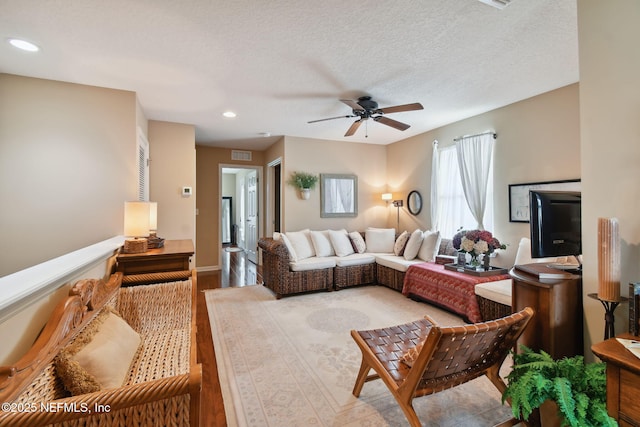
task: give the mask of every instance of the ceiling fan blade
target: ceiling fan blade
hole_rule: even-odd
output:
[[[344,118],[348,118],[357,117],[353,115],[342,115],[344,116],[339,116],[321,119],[309,121],[306,123],[313,123],[320,122],[324,121],[337,119]]]
[[[353,100],[340,99],[340,101],[344,103],[354,110],[364,110],[364,108],[355,101]]]
[[[362,121],[363,120],[359,119],[354,122],[347,131],[344,136],[347,137],[347,136],[351,136],[356,132],[360,125],[361,125]]]
[[[399,130],[403,131],[409,128],[411,126],[409,125],[401,122],[382,116],[378,116],[373,118],[376,121]]]
[[[407,104],[388,107],[383,108],[376,110],[382,113],[387,114],[407,111],[422,110],[424,107],[419,103],[413,103],[411,104]]]

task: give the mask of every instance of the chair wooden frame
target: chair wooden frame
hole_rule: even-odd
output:
[[[400,406],[409,422],[413,426],[422,426],[412,405],[413,398],[432,394],[459,385],[484,375],[488,378],[502,394],[507,386],[499,374],[501,366],[533,315],[534,310],[528,307],[521,311],[506,317],[486,322],[453,327],[439,327],[434,320],[428,317],[414,322],[382,329],[363,331],[351,330],[351,335],[362,352],[362,361],[352,394],[358,398],[365,382],[377,379],[382,379]],[[401,361],[404,354],[420,343],[424,343],[411,367]],[[372,368],[376,373],[368,375]],[[501,425],[513,425],[512,421]]]

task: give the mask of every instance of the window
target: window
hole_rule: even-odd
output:
[[[474,217],[467,202],[462,184],[458,152],[455,145],[447,147],[434,149],[434,156],[438,155],[435,177],[431,184],[438,187],[434,190],[437,195],[436,208],[433,213],[435,217],[432,228],[439,230],[442,236],[451,238],[459,228],[470,229],[478,228],[478,222]],[[492,230],[494,225],[493,214],[493,165],[491,161],[488,174],[485,211],[482,223],[485,229]],[[492,137],[487,139],[493,144]]]

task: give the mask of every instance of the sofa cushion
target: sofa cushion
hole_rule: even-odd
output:
[[[424,261],[418,259],[412,260],[406,260],[403,256],[399,256],[388,254],[376,254],[376,263],[383,266],[388,267],[401,272],[406,272],[411,265],[423,263]]]
[[[329,237],[329,230],[325,230],[323,231],[311,231],[310,235],[315,252],[315,255],[319,257],[324,257],[336,255],[334,249]]]
[[[350,255],[354,253],[354,249],[351,243],[351,241],[346,230],[329,230],[329,236],[334,249],[336,255],[340,257]]]
[[[474,290],[475,294],[484,298],[510,307],[512,303],[512,279],[506,279],[504,280],[482,283],[475,286]]]
[[[365,239],[367,252],[374,253],[393,253],[395,241],[395,229],[368,228],[365,232]]]
[[[336,267],[336,262],[334,257],[310,257],[305,259],[294,262],[290,262],[290,267],[292,271],[305,271],[332,268]]]
[[[396,256],[400,256],[403,255],[405,247],[410,237],[410,235],[407,231],[403,231],[398,237],[395,242],[393,250],[393,252]]]
[[[424,237],[417,257],[424,261],[429,261],[433,262],[438,253],[440,246],[441,237],[439,231],[425,231],[423,234]]]
[[[354,231],[349,233],[349,237],[351,240],[353,246],[356,253],[360,253],[361,254],[366,252],[366,244],[364,239],[361,233],[357,231]]]
[[[295,258],[294,261],[299,261],[311,257],[315,256],[315,251],[311,239],[310,234],[310,230],[305,230],[294,232],[288,232],[284,234],[289,240],[295,254]]]
[[[404,250],[403,255],[405,259],[410,260],[414,259],[417,255],[422,244],[424,237],[423,232],[417,228],[410,236]]]
[[[370,264],[375,263],[376,259],[374,255],[366,253],[364,254],[359,254],[355,253],[350,255],[342,257],[335,257],[336,266],[341,267],[346,267],[360,265]]]
[[[77,336],[74,342],[61,351],[56,360],[56,371],[66,389],[74,395],[78,395],[122,386],[127,377],[133,360],[140,346],[141,340],[139,334],[135,331],[120,317],[109,310],[105,309]]]

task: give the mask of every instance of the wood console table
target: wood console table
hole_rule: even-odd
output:
[[[572,275],[567,279],[540,279],[536,276],[513,268],[509,273],[513,280],[512,285],[512,310],[516,312],[528,306],[534,309],[535,313],[530,323],[518,341],[518,345],[523,344],[534,350],[543,350],[551,355],[555,359],[583,354],[583,319],[582,286],[581,275]]]
[[[610,416],[617,420],[621,427],[634,426],[640,426],[640,360],[615,339],[614,338],[595,344],[591,347],[594,354],[607,364],[607,410]],[[620,334],[620,338],[635,340],[639,337],[629,334]]]
[[[144,253],[132,254],[126,254],[122,253],[117,256],[116,271],[123,273],[123,285],[129,283],[141,284],[146,282],[150,283],[158,280],[158,275],[152,275],[152,273],[165,273],[166,279],[177,280],[181,280],[190,276],[190,258],[194,253],[194,246],[192,240],[186,239],[184,240],[166,240],[163,248],[151,249]]]

